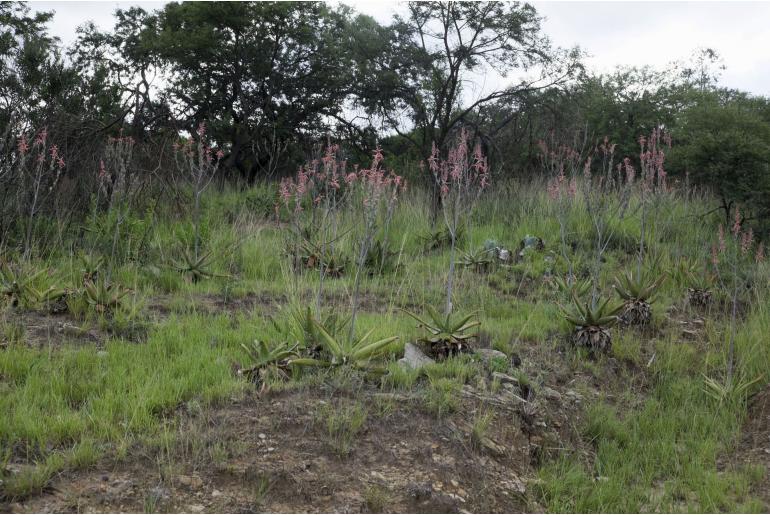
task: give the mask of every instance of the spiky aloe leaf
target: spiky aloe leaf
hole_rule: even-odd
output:
[[[391,343],[399,339],[395,336],[382,339],[372,343],[363,346],[355,350],[354,351],[351,356],[352,360],[357,361],[361,361],[369,359],[378,355]]]
[[[435,324],[431,324],[427,322],[419,316],[407,310],[402,310],[407,314],[416,320],[419,324],[421,326],[428,330],[434,334],[438,334],[441,332],[436,328]]]
[[[331,367],[332,363],[328,361],[315,359],[311,358],[298,358],[289,360],[288,364],[291,366],[310,367]]]
[[[344,354],[342,346],[338,343],[334,337],[330,335],[326,329],[317,320],[313,319],[313,324],[315,328],[318,332],[322,339],[322,343],[333,356],[338,357],[342,357]]]

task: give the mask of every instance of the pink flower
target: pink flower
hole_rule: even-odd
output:
[[[755,256],[755,262],[757,263],[761,263],[763,262],[765,258],[764,251],[764,244],[760,243],[757,248],[757,250]]]
[[[574,177],[570,180],[568,192],[570,198],[575,198],[577,190],[577,185],[576,180]]]
[[[223,151],[220,149],[219,149],[216,154],[216,156],[217,160],[221,160],[224,156],[225,155]]]
[[[57,160],[57,164],[59,168],[59,169],[63,169],[65,166],[65,162],[61,156],[59,156]]]
[[[196,131],[199,137],[204,137],[206,133],[206,127],[205,122],[201,122],[198,127]]]
[[[720,253],[724,253],[726,249],[725,236],[724,229],[721,223],[718,228],[718,248]]]
[[[355,172],[350,172],[345,178],[345,182],[348,184],[350,184],[357,180],[357,175]]]
[[[741,253],[745,255],[751,248],[753,241],[753,231],[750,227],[749,230],[742,235],[741,242]]]
[[[733,224],[732,228],[732,232],[735,237],[736,237],[740,234],[741,228],[741,219],[740,212],[738,207],[736,207],[735,218],[734,224]]]
[[[34,141],[33,146],[44,146],[47,138],[47,127],[44,127],[38,134]]]
[[[105,167],[104,161],[100,159],[99,166],[98,179],[103,180],[107,178],[107,173]]]
[[[25,135],[22,135],[18,142],[17,148],[20,155],[24,155],[28,152],[29,148],[29,146]]]

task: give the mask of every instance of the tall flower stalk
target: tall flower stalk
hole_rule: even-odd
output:
[[[19,161],[18,172],[18,195],[17,204],[19,211],[19,218],[25,221],[24,252],[25,259],[29,259],[33,245],[33,236],[36,225],[36,219],[41,207],[52,194],[65,168],[65,162],[56,144],[49,144],[47,130],[45,127],[36,134],[31,145],[23,134],[17,142],[17,152]]]
[[[188,139],[181,144],[174,143],[174,152],[177,168],[183,179],[191,185],[193,194],[193,225],[194,235],[193,250],[195,259],[200,258],[200,239],[201,197],[213,180],[219,167],[220,162],[224,155],[222,150],[215,152],[208,143],[206,135],[207,129],[205,123],[200,123],[196,131],[196,140]]]
[[[727,377],[727,384],[732,386],[735,364],[735,344],[737,332],[737,320],[738,300],[742,282],[739,272],[741,266],[750,267],[754,262],[759,263],[764,260],[764,249],[762,245],[757,246],[756,251],[752,252],[754,245],[754,238],[753,229],[743,229],[740,209],[736,207],[734,221],[729,233],[733,236],[728,240],[725,233],[724,227],[720,224],[717,237],[717,243],[712,246],[712,261],[717,277],[722,288],[729,292],[731,299],[730,332],[728,344]],[[722,260],[726,260],[726,268],[720,268]],[[724,277],[726,272],[730,273],[728,278]]]
[[[450,314],[452,310],[453,281],[455,268],[456,241],[459,227],[472,212],[481,193],[489,183],[489,172],[487,160],[478,142],[471,152],[467,130],[462,129],[455,147],[450,148],[445,159],[441,158],[439,150],[434,142],[431,155],[428,160],[429,168],[441,197],[443,217],[451,238],[449,272],[447,277],[445,314]]]
[[[637,263],[637,276],[641,278],[641,271],[644,258],[646,233],[648,229],[647,218],[651,207],[653,207],[653,213],[657,213],[654,205],[663,193],[667,191],[666,178],[667,174],[664,167],[665,156],[664,145],[671,147],[671,136],[658,128],[654,128],[648,139],[643,136],[639,138],[640,148],[640,178],[639,183],[640,213],[640,230],[639,249]],[[630,163],[626,162],[626,171],[627,183],[633,183],[634,173]]]
[[[403,179],[392,172],[387,172],[381,167],[383,156],[380,148],[376,148],[370,168],[358,171],[356,183],[358,192],[357,199],[361,201],[362,217],[362,227],[358,241],[358,253],[351,305],[351,319],[349,333],[350,342],[355,338],[355,325],[358,308],[361,276],[364,268],[367,256],[371,249],[375,236],[381,228],[387,233],[391,218],[400,193],[404,187]]]
[[[567,226],[572,205],[575,199],[577,191],[577,181],[576,176],[582,160],[579,152],[565,145],[552,149],[543,141],[539,141],[541,163],[546,174],[550,178],[547,183],[547,192],[549,201],[555,206],[560,232],[560,244],[562,257],[568,268],[566,284],[570,286],[575,282],[573,263],[568,251],[567,238]]]
[[[315,247],[310,240],[313,237],[320,238],[318,262],[319,283],[316,293],[315,303],[316,311],[320,313],[324,283],[328,270],[327,255],[333,255],[340,228],[340,211],[350,190],[349,185],[357,179],[357,174],[353,172],[348,173],[346,160],[339,158],[340,146],[329,143],[324,150],[322,158],[313,160],[298,169],[294,177],[284,178],[281,182],[279,190],[280,198],[284,205],[292,214],[295,241],[293,251],[294,269],[299,267],[299,251],[303,241]],[[304,230],[302,224],[303,219],[308,219],[308,226]]]
[[[631,190],[630,185],[634,179],[629,180],[629,175],[633,173],[633,169],[627,159],[622,162],[615,163],[615,144],[609,142],[607,137],[602,141],[587,158],[583,166],[582,192],[587,211],[595,234],[594,249],[594,257],[591,269],[592,286],[591,293],[591,306],[595,309],[598,298],[601,268],[604,254],[613,236],[613,230],[612,223],[615,218],[623,217],[629,203]],[[625,187],[622,181],[622,175],[625,170],[626,178]],[[594,168],[599,169],[594,174]]]

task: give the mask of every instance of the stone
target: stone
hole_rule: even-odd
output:
[[[177,478],[178,483],[189,488],[194,489],[198,489],[203,486],[203,482],[201,478],[197,476],[188,476],[182,475]]]
[[[478,355],[484,363],[488,363],[493,360],[498,359],[507,362],[508,358],[506,354],[500,351],[494,349],[490,349],[482,348],[475,351],[476,355]]]
[[[410,369],[418,369],[429,364],[436,363],[433,359],[424,354],[417,346],[411,343],[406,343],[404,350],[404,357],[399,360],[399,363]]]
[[[515,386],[519,386],[519,381],[515,378],[506,374],[498,372],[493,372],[492,375],[493,380],[497,380],[502,384],[510,384]]]
[[[543,386],[540,391],[545,399],[552,400],[556,401],[561,400],[562,396],[559,392],[553,389],[546,386]]]
[[[191,513],[202,513],[205,511],[205,507],[202,505],[198,504],[188,505],[188,511]]]
[[[266,435],[264,433],[260,433],[258,436],[260,440],[264,440],[266,439]]]

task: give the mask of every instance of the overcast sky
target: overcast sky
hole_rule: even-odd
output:
[[[578,45],[591,56],[585,62],[596,71],[610,71],[617,65],[648,65],[663,67],[672,61],[686,59],[699,47],[710,47],[719,52],[726,67],[721,80],[721,85],[770,96],[770,2],[592,2],[531,2],[546,19],[542,27],[555,44],[566,47]],[[120,1],[90,2],[77,1],[73,2],[30,2],[32,9],[56,11],[50,30],[66,44],[73,41],[76,27],[90,19],[104,29],[112,27],[112,14],[115,9],[138,5],[150,10],[162,6],[164,2],[132,2]],[[393,1],[346,1],[359,11],[374,16],[380,23],[387,23],[395,12],[403,11],[402,3]]]

